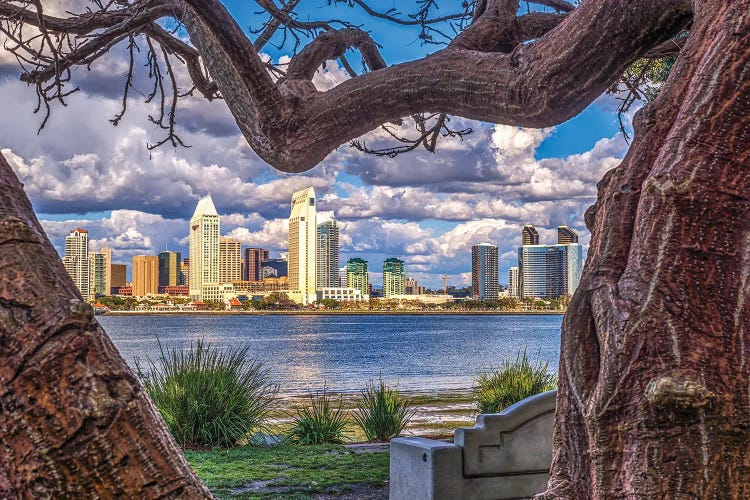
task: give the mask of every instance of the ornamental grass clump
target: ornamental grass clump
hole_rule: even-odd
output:
[[[255,432],[262,429],[265,421],[276,404],[277,387],[271,382],[269,373],[260,360],[247,358],[249,346],[234,347],[221,350],[199,340],[186,351],[174,348],[165,351],[159,342],[161,356],[155,361],[146,357],[148,371],[144,370],[140,360],[136,359],[136,370],[150,396],[177,442],[184,448],[232,447],[244,442]]]
[[[381,380],[377,386],[371,381],[365,389],[361,392],[361,396],[357,402],[353,417],[354,421],[364,432],[368,441],[387,441],[400,435],[414,415],[415,411],[409,404],[407,399],[400,393],[398,389],[390,388]]]
[[[531,364],[525,350],[518,354],[514,361],[505,360],[498,371],[480,374],[476,379],[475,394],[477,407],[480,413],[497,413],[521,400],[536,394],[554,389],[557,385],[557,376],[548,372],[548,363],[541,363]]]
[[[337,402],[324,388],[322,392],[309,394],[308,404],[297,409],[292,421],[292,426],[288,432],[287,439],[293,443],[306,445],[329,444],[342,444],[346,438],[346,427],[348,420],[346,412],[343,408],[343,400],[340,395]]]

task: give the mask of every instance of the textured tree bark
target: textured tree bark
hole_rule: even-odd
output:
[[[598,201],[586,216],[593,238],[582,280],[564,320],[552,474],[546,498],[750,498],[750,176],[750,0],[697,2],[694,25],[680,58],[659,98],[635,117],[636,138],[623,162],[600,182]]]
[[[0,154],[0,360],[0,498],[110,498],[124,496],[132,498],[210,498],[210,494],[195,476],[142,387],[94,318],[91,308],[83,302],[38,222],[18,180],[5,159]]]

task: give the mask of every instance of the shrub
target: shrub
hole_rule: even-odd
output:
[[[292,426],[288,433],[288,439],[294,443],[307,445],[320,444],[339,444],[345,442],[345,429],[348,420],[343,405],[343,400],[340,396],[337,403],[324,387],[322,392],[314,394],[310,392],[308,404],[297,409],[292,421]]]
[[[377,386],[371,381],[361,393],[361,397],[357,402],[353,418],[355,422],[364,432],[369,441],[387,441],[401,433],[414,415],[414,409],[410,408],[407,400],[397,389],[389,388],[382,379]]]
[[[557,384],[557,377],[548,372],[548,363],[531,364],[525,350],[518,354],[515,361],[504,361],[500,370],[492,373],[481,373],[476,380],[475,394],[478,410],[482,413],[497,413],[517,402],[536,394],[554,389]]]
[[[177,442],[184,448],[230,447],[249,437],[251,433],[261,429],[270,411],[275,407],[277,387],[270,382],[269,372],[259,360],[247,360],[249,345],[221,350],[199,341],[187,351],[171,348],[167,353],[159,342],[161,355],[156,362],[147,357],[148,373],[143,369],[140,360],[136,359],[136,371]]]

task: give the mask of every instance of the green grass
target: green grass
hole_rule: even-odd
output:
[[[536,394],[555,389],[557,385],[557,377],[548,372],[548,363],[540,363],[532,364],[525,350],[518,354],[515,361],[504,361],[500,369],[491,373],[482,373],[477,377],[475,390],[477,410],[481,413],[497,413],[521,400]]]
[[[386,486],[389,473],[389,452],[357,453],[339,445],[315,445],[305,446],[283,445],[275,447],[241,447],[228,450],[186,451],[185,455],[198,476],[218,498],[306,498],[308,494],[322,493],[333,488],[349,485],[368,484],[379,487]],[[252,481],[269,481],[266,492],[232,492],[247,487]],[[277,488],[285,488],[283,492],[272,492]]]
[[[324,389],[322,392],[314,394],[310,392],[307,403],[296,409],[291,426],[287,433],[287,437],[291,443],[308,445],[321,444],[340,444],[347,440],[346,429],[349,422],[348,414],[343,407],[343,398],[339,395],[337,400]]]
[[[143,382],[147,392],[163,417],[176,440],[183,448],[230,447],[242,443],[251,434],[261,429],[276,401],[277,387],[270,382],[269,372],[260,361],[247,359],[249,345],[221,350],[199,341],[186,352],[175,348],[165,351],[159,342],[160,356],[156,361],[146,357],[146,368],[136,357],[136,372]]]
[[[413,417],[415,410],[397,388],[389,388],[382,379],[377,386],[372,382],[361,392],[361,396],[357,402],[357,407],[353,414],[354,421],[362,430],[369,441],[387,441],[401,434]]]

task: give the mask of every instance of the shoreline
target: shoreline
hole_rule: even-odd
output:
[[[566,311],[347,311],[325,310],[296,310],[292,311],[112,311],[96,316],[270,316],[274,315],[285,316],[415,316],[465,316],[469,315],[486,316],[501,316],[524,315],[536,316],[545,315],[564,315]]]

